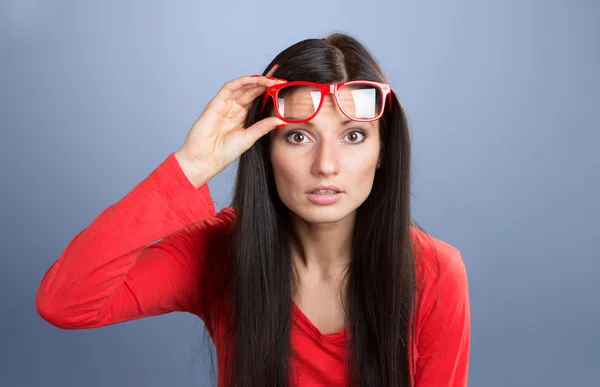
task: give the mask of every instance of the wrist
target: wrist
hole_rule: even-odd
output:
[[[181,169],[192,185],[197,189],[207,183],[217,173],[213,173],[211,168],[201,161],[191,157],[184,151],[180,150],[173,153]]]

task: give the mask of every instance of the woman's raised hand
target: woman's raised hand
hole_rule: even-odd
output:
[[[277,126],[287,124],[276,117],[270,117],[260,120],[246,129],[244,125],[250,105],[254,100],[265,92],[266,88],[286,81],[269,77],[278,66],[274,66],[266,76],[244,76],[225,83],[215,96],[206,106],[202,113],[192,126],[183,145],[175,152],[175,156],[191,183],[198,188],[223,170],[244,152],[250,148],[258,139],[269,132]]]

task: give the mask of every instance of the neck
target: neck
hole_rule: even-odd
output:
[[[293,213],[291,217],[294,235],[291,241],[292,255],[298,274],[302,277],[308,276],[316,280],[327,280],[333,277],[338,277],[340,273],[347,269],[351,259],[351,244],[355,218],[355,212],[335,223],[324,223],[316,224],[307,222]]]

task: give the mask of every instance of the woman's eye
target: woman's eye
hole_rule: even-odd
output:
[[[349,132],[347,136],[351,143],[355,143],[364,141],[365,135],[362,131],[358,130]],[[360,140],[360,136],[364,137],[363,138],[363,140],[359,141],[357,140]]]
[[[307,136],[304,134],[300,132],[293,132],[286,136],[287,139],[292,141],[294,143],[298,144],[303,142],[302,140],[306,139]]]

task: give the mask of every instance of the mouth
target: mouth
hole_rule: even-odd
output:
[[[318,195],[334,195],[340,193],[340,191],[334,190],[326,190],[322,189],[320,190],[316,190],[309,192],[309,194]]]
[[[316,204],[323,205],[329,205],[335,203],[341,199],[342,193],[334,190],[316,190],[318,191],[307,192],[307,196],[310,201]]]
[[[325,195],[330,195],[339,193],[343,193],[343,190],[339,187],[335,185],[331,184],[321,184],[311,188],[307,193],[311,194],[320,195],[318,194]]]

